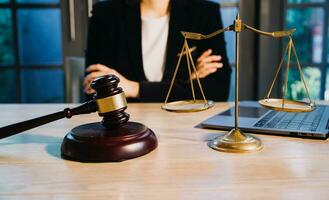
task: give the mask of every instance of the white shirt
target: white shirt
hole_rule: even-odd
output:
[[[158,82],[162,80],[164,69],[167,45],[169,26],[169,16],[168,15],[158,18],[142,18],[142,46],[143,66],[144,72],[146,77],[148,81],[154,82]]]

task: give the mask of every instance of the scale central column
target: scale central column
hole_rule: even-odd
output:
[[[235,55],[236,53],[235,60],[236,65],[235,82],[235,130],[238,130],[238,110],[239,92],[239,54],[239,33],[241,32],[242,28],[242,24],[240,19],[239,18],[239,14],[238,14],[234,23],[235,39],[236,37],[235,46]]]

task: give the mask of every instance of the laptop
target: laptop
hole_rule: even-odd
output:
[[[320,139],[324,139],[328,138],[329,128],[329,106],[317,105],[315,110],[311,112],[295,113],[273,111],[262,107],[258,102],[252,101],[243,101],[239,103],[239,128],[245,132],[267,134],[281,135],[288,136],[309,138]],[[203,128],[207,128],[225,130],[231,130],[234,126],[234,104],[231,108],[216,115],[202,122],[201,125]]]

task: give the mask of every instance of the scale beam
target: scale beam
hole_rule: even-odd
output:
[[[263,35],[272,37],[276,38],[287,37],[292,36],[296,30],[297,29],[292,29],[283,31],[267,32],[259,30],[248,25],[244,24],[243,23],[244,28],[256,33]]]

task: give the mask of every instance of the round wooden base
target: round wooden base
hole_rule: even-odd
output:
[[[72,129],[65,137],[62,143],[61,149],[62,157],[66,159],[83,162],[117,162],[141,156],[150,152],[157,147],[157,140],[155,135],[152,130],[151,130],[142,124],[134,122],[127,122],[127,123],[119,127],[112,129],[107,129],[99,123],[93,123],[82,125]]]

